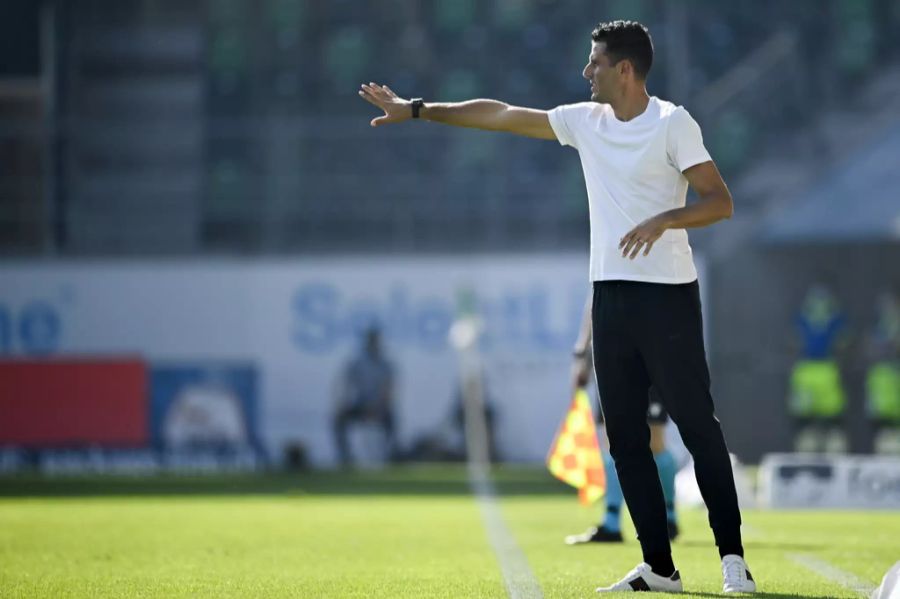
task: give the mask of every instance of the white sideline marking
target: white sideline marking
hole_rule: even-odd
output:
[[[542,591],[528,564],[526,557],[516,543],[512,535],[504,523],[494,489],[485,466],[470,461],[468,470],[470,484],[477,498],[490,543],[500,565],[507,593],[511,599],[543,599]]]
[[[806,554],[789,554],[790,559],[820,576],[837,583],[851,590],[867,597],[871,595],[876,588],[874,585],[838,568],[823,560]]]
[[[478,502],[490,544],[498,560],[508,596],[512,599],[543,599],[542,591],[529,566],[527,560],[504,522],[489,473],[490,463],[488,429],[484,414],[484,397],[482,369],[476,342],[480,329],[478,318],[462,315],[453,325],[450,336],[459,353],[461,366],[461,379],[463,394],[464,425],[469,483]]]

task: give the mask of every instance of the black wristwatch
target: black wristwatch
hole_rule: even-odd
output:
[[[420,117],[420,109],[424,106],[424,102],[422,98],[414,98],[411,100],[412,114],[412,118],[417,119]]]

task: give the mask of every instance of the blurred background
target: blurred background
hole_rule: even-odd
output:
[[[588,210],[578,154],[548,142],[422,123],[370,129],[374,110],[355,93],[362,82],[384,82],[402,96],[447,101],[486,97],[543,109],[589,99],[581,72],[590,49],[590,31],[599,20],[638,19],[649,27],[657,50],[648,91],[687,107],[704,129],[705,142],[734,194],[735,217],[690,237],[700,266],[714,396],[732,453],[753,464],[770,452],[900,453],[900,167],[900,3],[896,0],[811,0],[738,2],[638,0],[385,0],[362,2],[347,0],[5,0],[0,9],[0,468],[6,471],[300,468],[410,460],[463,459],[459,347],[475,348],[495,461],[542,462],[569,401],[571,352],[587,292]],[[475,342],[450,342],[454,323],[472,324]]]

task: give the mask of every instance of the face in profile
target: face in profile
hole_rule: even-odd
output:
[[[606,42],[593,42],[588,62],[583,71],[583,77],[590,82],[591,92],[591,100],[600,103],[608,103],[613,96],[613,92],[618,84],[620,75],[618,67],[612,64],[609,57],[606,53]]]

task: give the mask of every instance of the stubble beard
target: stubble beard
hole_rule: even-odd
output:
[[[598,103],[605,103],[606,101],[600,93],[596,82],[594,82],[591,88],[591,101]]]

